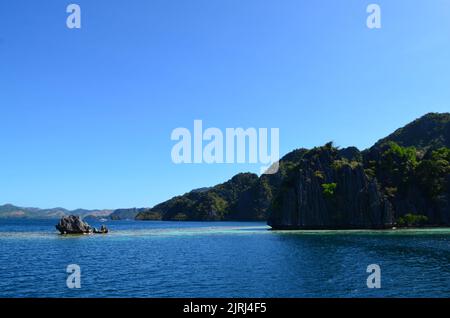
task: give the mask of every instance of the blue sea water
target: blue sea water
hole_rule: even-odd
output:
[[[243,222],[164,222],[112,221],[105,223],[112,231],[106,235],[59,236],[54,227],[57,221],[0,220],[0,297],[450,297],[450,229],[375,231],[272,231],[263,223]],[[81,269],[81,289],[69,289],[66,285],[68,264],[78,264]],[[369,264],[378,264],[381,268],[381,289],[369,289],[366,284],[368,274],[366,270]]]

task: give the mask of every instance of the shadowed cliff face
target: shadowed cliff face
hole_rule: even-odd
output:
[[[274,228],[283,229],[294,229],[298,228],[311,229],[358,228],[383,228],[392,226],[394,219],[391,205],[385,196],[380,190],[376,179],[369,179],[365,173],[362,163],[356,160],[350,160],[345,157],[335,148],[330,145],[311,150],[291,172],[279,195],[274,202],[273,212],[269,220],[268,224]],[[352,153],[358,155],[352,159],[360,157],[352,148]],[[346,148],[342,153],[349,152]]]

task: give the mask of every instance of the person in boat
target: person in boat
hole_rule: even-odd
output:
[[[100,229],[99,230],[96,228],[94,228],[93,232],[97,234],[104,234],[108,233],[108,230],[106,226],[102,225]]]

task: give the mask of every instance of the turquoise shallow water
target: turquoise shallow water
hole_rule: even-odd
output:
[[[378,231],[269,231],[265,223],[243,222],[146,222],[122,221],[106,222],[112,233],[105,235],[90,235],[70,237],[59,236],[54,228],[55,221],[10,221],[0,220],[0,297],[450,297],[450,229]],[[81,289],[69,289],[66,285],[66,267],[70,264],[78,264],[81,268]],[[367,276],[366,269],[369,264],[378,264],[381,268],[381,289],[369,289],[366,285]]]

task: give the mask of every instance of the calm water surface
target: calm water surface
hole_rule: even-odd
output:
[[[114,221],[105,223],[111,230],[111,234],[68,237],[58,235],[54,227],[57,221],[10,221],[0,220],[0,297],[381,297],[450,297],[450,229],[383,231],[269,231],[265,223],[243,222],[156,222]],[[382,273],[381,289],[367,289],[366,284],[367,274],[366,269],[369,264],[380,264]],[[70,264],[78,264],[81,268],[81,289],[70,289],[66,287],[66,267]]]

